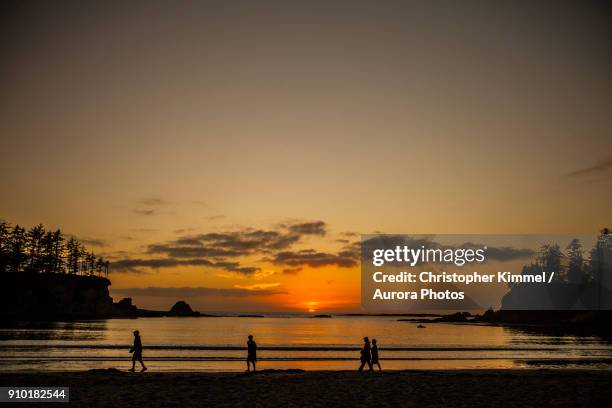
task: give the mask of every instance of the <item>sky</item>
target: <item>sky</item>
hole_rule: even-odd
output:
[[[612,219],[612,12],[609,3],[594,1],[279,2],[132,1],[128,2],[77,1],[35,2],[3,2],[0,20],[0,218],[26,226],[42,223],[74,235],[112,262],[112,297],[131,296],[139,307],[167,309],[180,297],[201,311],[315,311],[359,310],[358,234],[376,232],[414,234],[451,233],[595,233]]]

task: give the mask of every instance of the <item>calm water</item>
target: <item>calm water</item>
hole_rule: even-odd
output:
[[[145,348],[144,357],[150,370],[194,370],[233,371],[244,370],[246,335],[253,334],[258,344],[258,368],[292,368],[334,370],[357,368],[362,336],[367,335],[378,340],[383,369],[502,368],[528,368],[547,367],[570,368],[612,368],[612,344],[597,337],[584,337],[541,334],[503,327],[457,324],[425,324],[426,328],[418,328],[417,323],[397,321],[397,317],[334,317],[330,319],[315,319],[307,317],[274,317],[256,318],[219,317],[215,318],[149,318],[25,325],[0,329],[0,370],[82,370],[108,367],[127,368],[131,365],[129,350],[134,329],[140,330]]]

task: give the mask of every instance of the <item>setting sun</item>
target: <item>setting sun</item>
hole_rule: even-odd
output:
[[[308,301],[310,302],[306,302],[307,311],[310,313],[312,313],[316,312],[316,307],[319,303],[315,301]]]

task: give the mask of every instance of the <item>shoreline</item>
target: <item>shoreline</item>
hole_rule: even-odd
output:
[[[606,406],[612,398],[612,370],[560,370],[538,369],[470,370],[405,370],[374,372],[338,371],[307,371],[290,370],[263,370],[255,373],[237,372],[159,372],[132,373],[111,370],[0,373],[0,386],[70,386],[70,401],[77,406],[121,406],[128,404],[158,406],[200,406],[204,403],[214,406],[260,406],[264,407],[283,406],[402,406],[429,407],[449,405],[463,407],[498,406],[499,408],[521,406]]]
[[[137,368],[135,372],[131,372],[128,368],[123,369],[115,368],[95,368],[84,370],[68,370],[64,369],[50,370],[27,369],[21,370],[0,370],[0,387],[5,376],[10,375],[40,376],[53,375],[92,375],[125,376],[129,377],[159,375],[210,375],[214,376],[241,375],[245,374],[252,375],[289,374],[343,374],[374,375],[413,374],[464,374],[468,373],[477,374],[513,374],[517,375],[525,373],[564,373],[568,374],[591,373],[609,373],[612,380],[612,368],[599,368],[587,367],[581,368],[573,367],[569,368],[559,367],[535,367],[531,366],[506,368],[473,368],[421,369],[417,368],[397,369],[388,369],[368,371],[367,367],[361,372],[356,369],[316,369],[312,370],[297,368],[266,368],[248,372],[244,370],[196,370],[192,369],[180,370],[158,370],[149,368],[144,373]]]

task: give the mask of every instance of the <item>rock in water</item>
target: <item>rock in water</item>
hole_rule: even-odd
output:
[[[170,310],[168,313],[168,316],[194,316],[195,314],[191,307],[184,301],[179,301],[175,303],[175,304]]]

